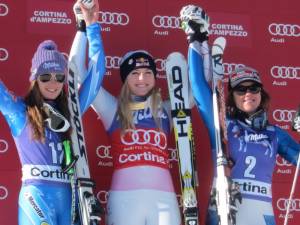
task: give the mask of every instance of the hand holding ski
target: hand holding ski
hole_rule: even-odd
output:
[[[99,15],[99,5],[98,0],[77,0],[77,1],[74,5],[73,10],[75,14],[77,22],[78,23],[83,20],[85,21],[85,23],[87,26],[98,21]]]
[[[205,11],[198,6],[192,5],[187,5],[182,8],[180,12],[181,26],[187,35],[187,38],[190,43],[194,41],[195,40],[199,41],[201,43],[206,40],[208,40],[209,30],[209,18]]]
[[[97,73],[91,73],[90,82],[86,86],[81,88],[81,98],[83,93],[85,93],[84,97],[85,101],[79,101],[78,87],[79,87],[78,79],[80,75],[81,70],[79,70],[78,59],[79,55],[84,54],[85,56],[85,51],[82,53],[78,53],[78,47],[80,46],[79,39],[75,38],[70,53],[68,64],[68,93],[70,114],[72,130],[72,134],[71,135],[73,155],[77,160],[74,167],[74,174],[73,178],[76,183],[72,182],[73,186],[76,188],[79,200],[79,212],[82,225],[98,225],[101,219],[101,215],[103,214],[103,209],[93,192],[95,184],[90,175],[88,160],[83,127],[81,116],[82,116],[82,111],[88,107],[84,104],[89,104],[87,99],[93,99],[93,95],[96,90],[93,85],[96,85],[99,79],[95,79],[100,75]],[[78,0],[74,6],[74,10],[77,22],[81,19],[88,25],[97,21],[98,17],[99,6],[97,0],[85,1],[80,1]],[[80,7],[80,11],[76,10],[76,6],[78,3]],[[83,5],[89,3],[94,5],[88,9],[89,5]],[[94,63],[96,64],[99,60],[98,58]],[[86,45],[85,42],[80,44]],[[80,16],[82,12],[82,19]]]

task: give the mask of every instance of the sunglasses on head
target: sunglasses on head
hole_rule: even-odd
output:
[[[65,74],[41,74],[43,75],[39,75],[39,80],[44,83],[44,82],[48,82],[52,79],[53,75],[55,80],[56,81],[60,83],[63,83],[65,80],[65,76],[66,78]]]
[[[262,89],[262,87],[258,85],[254,85],[246,86],[240,85],[238,86],[233,89],[236,94],[239,95],[244,95],[248,92],[252,94],[256,94],[260,92]]]

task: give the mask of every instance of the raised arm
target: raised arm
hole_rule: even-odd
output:
[[[189,76],[192,91],[196,105],[201,116],[209,132],[210,142],[213,150],[215,147],[215,136],[213,118],[212,93],[208,82],[211,78],[212,75],[211,70],[210,50],[207,42],[208,38],[208,25],[209,20],[205,13],[197,12],[201,9],[195,11],[188,6],[181,10],[180,15],[185,33],[187,34],[187,38],[189,42],[188,54]]]
[[[69,61],[73,62],[76,67],[78,78],[81,84],[80,92],[79,95],[80,107],[82,114],[87,110],[90,105],[94,100],[100,88],[105,72],[105,58],[102,41],[100,34],[101,29],[100,25],[97,21],[99,16],[99,5],[97,0],[94,0],[94,6],[91,8],[87,8],[78,0],[76,4],[79,8],[74,7],[78,26],[78,30],[74,39],[71,50],[70,55]],[[88,68],[86,71],[85,62],[85,53],[87,41],[89,46],[88,53],[89,59]],[[86,26],[86,33],[85,30],[85,24]]]
[[[24,128],[26,123],[26,107],[23,101],[22,100],[17,98],[10,93],[5,86],[1,80],[0,81],[0,110],[1,112],[4,116],[11,130],[13,136],[18,136]]]

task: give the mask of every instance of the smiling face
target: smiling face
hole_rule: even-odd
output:
[[[60,94],[63,88],[64,83],[63,82],[59,82],[55,79],[54,75],[56,74],[51,74],[51,79],[48,81],[41,81],[43,80],[39,78],[44,75],[40,75],[37,79],[38,86],[41,93],[44,99],[53,100],[55,100]]]
[[[127,79],[127,83],[131,93],[137,96],[144,96],[146,95],[151,91],[155,84],[155,78],[152,70],[147,68],[141,68],[131,71],[130,73],[126,79]]]
[[[243,93],[239,93],[238,89],[233,91],[234,102],[235,102],[237,108],[246,113],[250,115],[254,113],[255,113],[261,102],[261,93],[260,89],[254,90],[256,88],[251,88],[255,86],[255,82],[247,81],[238,85],[240,88],[245,90],[244,86],[245,87],[249,87],[251,86],[250,90],[248,89],[242,94]]]

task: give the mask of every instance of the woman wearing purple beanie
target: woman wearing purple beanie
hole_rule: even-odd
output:
[[[19,195],[19,216],[18,214],[19,225],[39,224],[62,225],[68,225],[72,223],[71,215],[72,209],[72,189],[70,183],[70,175],[63,170],[64,157],[63,144],[63,140],[70,140],[70,132],[71,130],[69,120],[70,115],[67,102],[68,101],[65,87],[67,78],[67,61],[54,42],[49,39],[40,43],[32,59],[32,63],[30,81],[30,87],[27,95],[23,98],[16,97],[12,95],[0,80],[0,111],[4,116],[9,126],[17,148],[22,167],[22,186]],[[90,61],[90,66],[105,67],[102,43],[100,36],[100,28],[97,22],[99,7],[97,2],[93,8],[87,9],[81,5],[82,12],[87,26],[89,43],[89,55],[95,59]],[[87,82],[82,84],[82,89],[93,87],[99,88],[99,85],[91,85]],[[79,104],[87,107],[91,102],[81,102]],[[101,78],[104,74],[104,68],[102,72],[97,80],[101,83]],[[90,90],[90,93],[94,93],[98,90]],[[87,108],[80,108],[84,112]],[[82,95],[81,91],[78,95]]]

